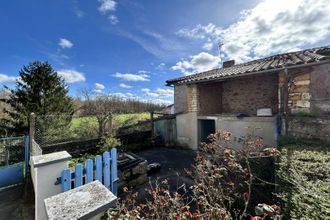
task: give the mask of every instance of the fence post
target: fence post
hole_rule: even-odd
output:
[[[31,113],[29,117],[29,136],[30,138],[29,143],[30,141],[29,145],[32,146],[32,141],[35,140],[35,131],[36,121],[36,117],[34,113]]]
[[[65,151],[60,151],[62,152],[57,152],[49,154],[40,155],[31,157],[31,174],[33,182],[34,189],[35,195],[35,220],[42,220],[47,219],[45,207],[44,203],[44,199],[45,199],[58,194],[61,193],[61,186],[55,184],[57,177],[61,176],[63,170],[67,168],[67,162],[71,159],[71,155]]]
[[[30,151],[30,140],[29,136],[24,136],[24,141],[25,157],[25,177],[27,177],[29,168]]]
[[[154,136],[154,113],[152,110],[150,113],[151,127],[151,138],[155,137]]]

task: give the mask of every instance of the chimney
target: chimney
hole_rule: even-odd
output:
[[[229,60],[224,62],[223,63],[223,68],[227,68],[232,66],[235,65],[235,60]]]

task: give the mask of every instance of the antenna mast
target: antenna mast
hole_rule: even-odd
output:
[[[218,47],[219,56],[220,60],[221,66],[223,65],[223,61],[221,56],[222,54],[222,53],[221,49],[224,44],[221,42],[219,42]]]

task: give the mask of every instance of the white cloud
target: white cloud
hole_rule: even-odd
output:
[[[200,24],[198,24],[195,28],[191,29],[184,28],[184,29],[179,30],[176,34],[183,37],[187,37],[197,39],[205,39],[209,37],[215,36],[219,36],[223,32],[222,28],[217,27],[215,24],[211,23],[207,24],[209,25],[204,26]]]
[[[119,87],[124,88],[128,88],[126,89],[132,88],[132,86],[122,83],[121,84],[120,82]]]
[[[112,15],[111,15],[107,18],[110,20],[111,24],[116,25],[119,21],[117,17],[118,16]]]
[[[102,94],[103,92],[103,90],[99,89],[94,89],[93,92],[98,94]]]
[[[0,73],[0,83],[12,83],[16,81],[17,77],[9,76],[5,74]]]
[[[146,96],[154,98],[166,98],[173,97],[174,93],[175,92],[171,89],[166,89],[158,88],[154,91],[153,92],[149,89],[148,88],[144,88],[140,90],[146,95]]]
[[[160,63],[156,68],[156,69],[163,70],[166,65],[165,63]]]
[[[151,72],[145,70],[141,70],[137,72],[140,74],[147,74]]]
[[[165,89],[160,88],[156,89],[156,94],[157,92],[160,96],[171,97],[174,95],[174,90],[172,89]]]
[[[116,73],[112,75],[113,77],[120,78],[127,81],[150,81],[149,76],[149,75],[141,73],[137,74],[127,73]]]
[[[266,0],[261,2],[253,8],[249,10],[245,10],[241,12],[242,16],[239,20],[228,27],[224,29],[211,23],[205,26],[199,25],[192,29],[182,29],[177,32],[178,35],[195,39],[204,40],[204,47],[207,39],[210,38],[212,42],[218,43],[220,40],[223,44],[222,51],[227,59],[234,59],[238,62],[243,62],[260,57],[264,57],[269,55],[291,51],[295,48],[309,47],[326,39],[330,36],[330,5],[328,0]]]
[[[199,72],[210,70],[215,68],[219,66],[221,59],[217,56],[213,56],[213,55],[206,52],[202,52],[198,54],[191,57],[190,61],[184,60],[182,60],[178,62],[173,66],[172,65],[172,70],[177,70],[181,71],[184,75],[188,75]]]
[[[104,85],[99,83],[95,83],[95,89],[98,90],[104,90],[105,88],[105,86]]]
[[[177,41],[177,36],[174,38],[170,36],[165,36],[157,32],[154,32],[145,30],[139,33],[129,33],[125,31],[121,31],[120,34],[125,37],[126,37],[140,45],[144,50],[153,55],[161,59],[162,60],[169,60],[173,59],[173,55],[174,53],[179,56],[185,54],[183,51],[188,49],[187,48],[182,42]]]
[[[151,90],[147,88],[144,88],[140,90],[146,95],[146,96],[155,98],[159,97],[159,94],[155,93],[156,92],[151,92]]]
[[[100,12],[105,13],[111,11],[115,11],[116,9],[117,2],[114,0],[99,0],[99,1],[101,4],[98,9]]]
[[[203,49],[208,50],[208,51],[212,49],[214,45],[212,42],[206,42],[205,44],[204,42]]]
[[[73,47],[73,43],[69,40],[64,38],[60,38],[59,41],[58,45],[64,49],[66,48],[70,48]]]
[[[58,75],[62,77],[67,83],[74,83],[86,80],[84,74],[75,70],[66,69],[62,69],[64,70],[57,71]]]
[[[125,93],[117,92],[113,92],[108,94],[110,95],[122,98],[127,98],[127,95]]]

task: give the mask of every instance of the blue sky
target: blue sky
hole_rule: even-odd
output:
[[[70,95],[77,96],[80,88],[89,88],[101,93],[114,93],[127,98],[138,98],[168,103],[173,102],[173,88],[165,86],[165,80],[206,70],[221,66],[221,60],[234,59],[239,63],[279,53],[330,44],[330,5],[327,0],[262,0],[170,0],[166,1],[154,0],[135,1],[127,0],[60,0],[54,1],[36,0],[22,1],[13,0],[0,2],[0,84],[12,86],[21,67],[35,60],[48,61],[65,79],[70,88]],[[223,43],[220,60],[218,49],[219,42]]]

